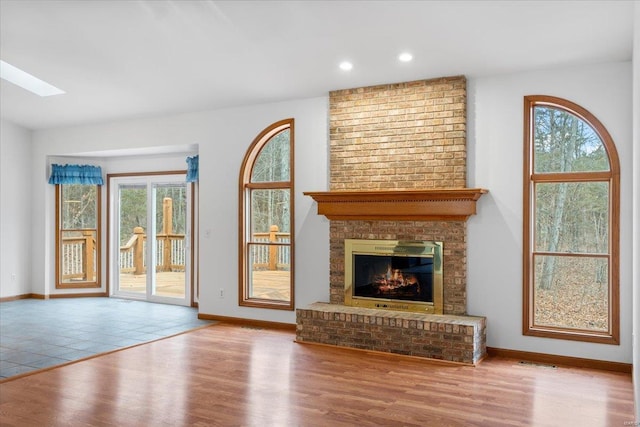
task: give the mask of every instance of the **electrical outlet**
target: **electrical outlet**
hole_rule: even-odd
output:
[[[16,273],[12,273],[11,276],[12,283],[13,282],[15,282],[17,278],[17,277]]]
[[[222,288],[220,288],[219,292],[219,296],[221,299],[224,298],[224,289]]]

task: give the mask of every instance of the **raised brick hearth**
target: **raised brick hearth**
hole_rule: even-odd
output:
[[[485,317],[421,314],[351,307],[333,304],[315,303],[304,309],[297,309],[298,334],[296,338],[297,342],[310,342],[392,353],[472,364],[476,363],[486,354],[485,339]]]
[[[475,364],[486,355],[486,321],[484,317],[467,316],[466,285],[466,219],[421,218],[369,220],[363,212],[363,218],[332,219],[330,226],[330,303],[317,303],[297,310],[297,341],[320,343]],[[330,92],[330,191],[340,192],[385,191],[405,191],[439,189],[463,189],[466,183],[466,79],[461,76]],[[344,239],[414,240],[443,242],[443,315],[415,313],[359,308],[344,305]]]

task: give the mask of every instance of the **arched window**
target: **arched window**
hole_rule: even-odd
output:
[[[582,107],[564,99],[547,96],[526,96],[525,101],[524,127],[525,133],[524,172],[524,253],[523,333],[527,335],[613,344],[619,344],[619,163],[616,148],[608,132],[598,119]]]
[[[293,310],[294,306],[293,266],[294,242],[294,178],[293,156],[294,138],[294,119],[286,119],[273,124],[261,132],[255,139],[246,153],[240,172],[240,199],[239,284],[239,305],[244,306]]]

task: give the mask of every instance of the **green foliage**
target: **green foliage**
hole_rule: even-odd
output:
[[[147,227],[147,196],[146,185],[123,185],[119,187],[120,191],[119,197],[120,215],[120,245],[125,245],[132,235],[135,227],[142,227],[146,233]]]
[[[185,234],[187,221],[187,193],[186,184],[169,184],[165,185],[160,185],[155,187],[156,191],[156,229],[158,233],[162,232],[163,216],[163,202],[164,198],[168,198],[172,199],[172,232],[175,234]]]
[[[290,174],[290,130],[286,129],[271,138],[261,150],[253,165],[251,182],[255,183],[276,182],[283,183],[280,189],[257,189],[251,191],[251,229],[253,233],[261,233],[268,232],[271,225],[277,225],[280,232],[290,232],[290,192],[289,188]]]
[[[142,227],[146,233],[148,231],[147,222],[147,193],[146,184],[120,185],[120,244],[124,246],[132,235],[135,227]],[[154,187],[156,194],[156,233],[162,232],[163,216],[163,198],[168,197],[173,200],[172,221],[174,234],[184,234],[186,229],[187,211],[186,206],[187,198],[186,184],[161,184]]]
[[[67,230],[76,229],[93,229],[97,228],[97,198],[99,187],[95,185],[71,184],[64,184],[60,186],[61,196],[61,207],[62,228]]]

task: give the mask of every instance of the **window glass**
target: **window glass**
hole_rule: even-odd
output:
[[[609,187],[608,182],[565,182],[561,183],[536,183],[535,188],[535,247],[535,251],[576,253],[593,253],[604,254],[608,253],[609,231]]]
[[[62,229],[95,229],[97,226],[97,201],[98,187],[93,185],[73,184],[63,184],[61,187],[61,203]]]
[[[289,189],[267,189],[263,190],[251,190],[251,227],[253,234],[260,233],[268,233],[273,226],[277,227],[278,231],[290,233],[290,208],[289,199],[290,193]]]
[[[609,161],[603,144],[600,138],[591,126],[578,117],[564,110],[547,106],[539,106],[534,109],[534,167],[536,173],[559,172],[604,171],[609,170]]]
[[[95,185],[73,184],[62,184],[56,186],[56,193],[58,200],[57,225],[58,229],[57,238],[57,249],[56,288],[67,288],[98,287],[100,251],[99,240],[99,214],[100,210],[99,187]]]
[[[290,157],[289,153],[290,141],[290,130],[286,129],[271,138],[266,146],[260,152],[256,160],[252,170],[251,182],[274,182],[289,181],[290,173],[289,169]]]
[[[540,326],[547,326],[564,328],[592,330],[606,332],[609,328],[608,315],[609,311],[608,302],[608,262],[607,258],[562,256],[536,255],[535,260],[534,280],[535,296],[535,315],[534,324]]]

